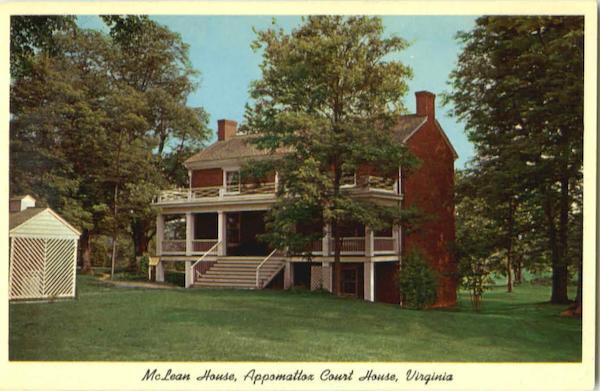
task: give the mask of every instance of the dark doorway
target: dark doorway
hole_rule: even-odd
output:
[[[200,213],[194,215],[194,239],[198,240],[217,239],[218,237],[218,213]]]
[[[375,285],[375,301],[379,302],[399,304],[400,300],[400,296],[397,283],[398,267],[399,266],[398,262],[379,262],[374,264],[375,279],[374,277]]]
[[[296,262],[298,263],[293,263],[293,267],[294,287],[310,289],[311,279],[311,267],[312,263],[308,262]]]
[[[232,256],[266,256],[269,252],[268,246],[264,243],[259,241],[257,237],[265,232],[264,211],[250,211],[246,212],[230,212],[226,213],[227,231],[227,255]]]
[[[362,263],[341,263],[341,294],[345,296],[363,298],[364,296],[363,280],[364,274],[364,268]]]

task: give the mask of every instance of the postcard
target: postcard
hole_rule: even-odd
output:
[[[361,2],[198,1],[194,2],[10,2],[2,4],[1,33],[5,56],[1,57],[4,192],[4,269],[0,277],[3,335],[0,387],[9,390],[146,390],[425,390],[586,390],[594,387],[595,354],[597,30],[596,4],[591,1],[549,2]]]

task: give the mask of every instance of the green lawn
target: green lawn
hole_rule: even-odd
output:
[[[482,313],[473,313],[466,295],[461,295],[458,308],[451,310],[434,310],[422,311],[402,310],[395,306],[333,297],[328,294],[291,291],[247,291],[183,289],[160,290],[113,287],[88,276],[79,276],[78,281],[78,299],[51,303],[22,303],[10,305],[10,337],[9,354],[11,360],[95,360],[244,361],[248,360],[325,361],[581,361],[581,321],[557,316],[564,307],[542,303],[549,299],[549,287],[527,285],[516,287],[515,292],[507,295],[501,287],[485,293]]]

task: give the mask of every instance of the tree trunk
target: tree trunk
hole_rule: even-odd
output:
[[[575,300],[575,307],[574,311],[577,315],[577,312],[580,316],[582,312],[582,267],[583,269],[582,260],[581,258],[578,263],[578,273],[577,292]]]
[[[133,257],[130,261],[129,266],[130,271],[135,272],[139,272],[139,261],[141,257],[147,254],[150,240],[150,236],[148,233],[148,222],[144,220],[135,219],[131,224],[131,229],[133,244],[133,251],[134,249]]]
[[[116,262],[117,248],[118,224],[117,225],[118,205],[118,192],[119,188],[118,181],[115,185],[114,189],[113,220],[114,218],[113,225],[112,245],[111,268],[111,281],[114,277],[115,263]]]
[[[514,282],[515,284],[519,284],[523,283],[522,276],[523,256],[519,254],[519,256],[514,264],[515,278]]]
[[[339,221],[335,217],[331,223],[334,242],[334,294],[338,296],[342,294],[341,283],[341,243]],[[341,179],[342,172],[337,162],[333,164],[334,180],[333,189],[334,197],[337,201],[340,193]],[[333,207],[336,207],[335,203]]]
[[[506,267],[507,277],[507,292],[512,292],[513,290],[512,266],[513,248],[514,224],[514,220],[515,206],[512,197],[509,201],[508,220],[508,226],[507,249],[507,263]]]
[[[91,233],[88,229],[84,229],[82,234],[80,238],[80,247],[82,262],[82,266],[81,273],[87,274],[92,272],[91,247],[91,237],[92,237]]]
[[[568,272],[566,263],[561,258],[561,250],[558,241],[554,218],[553,208],[548,195],[547,194],[544,203],[544,207],[547,223],[549,246],[551,251],[552,273],[552,290],[550,302],[556,304],[564,304],[568,303],[567,288],[567,284]]]
[[[512,270],[511,259],[512,255],[510,249],[509,252],[507,256],[507,292],[509,292],[509,293],[513,291],[513,287]]]
[[[338,296],[341,295],[341,242],[339,232],[339,227],[338,222],[334,221],[331,226],[332,226],[332,231],[334,242],[334,264],[333,293]]]

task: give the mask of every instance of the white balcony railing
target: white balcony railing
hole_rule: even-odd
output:
[[[365,236],[359,237],[341,237],[341,254],[365,254]],[[329,249],[330,253],[333,254],[335,250],[335,243],[332,237],[330,240]]]
[[[178,189],[161,191],[157,199],[158,203],[168,202],[189,201],[211,198],[224,198],[233,196],[267,194],[274,194],[276,190],[276,185],[273,181],[269,183],[251,183],[233,187],[231,186],[220,186],[204,187],[188,189]]]
[[[236,196],[270,194],[275,194],[277,186],[275,182],[268,182],[266,183],[250,183],[238,185],[218,186],[203,187],[187,189],[177,189],[161,191],[157,199],[157,203],[176,202],[181,202],[208,199],[216,199]],[[396,179],[388,178],[377,176],[368,176],[352,177],[348,176],[343,178],[343,187],[347,189],[358,189],[358,188],[396,193]]]
[[[386,254],[394,253],[395,249],[395,245],[396,239],[395,237],[374,237],[374,254]]]

